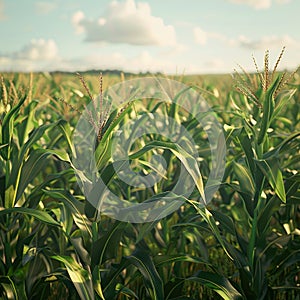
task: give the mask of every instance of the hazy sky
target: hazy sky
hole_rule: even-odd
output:
[[[253,69],[252,54],[257,58],[258,64],[262,67],[264,51],[270,49],[270,60],[273,64],[284,45],[287,49],[281,64],[282,68],[294,68],[300,64],[300,0],[148,0],[120,0],[116,1],[106,0],[54,0],[50,1],[16,0],[0,0],[0,71],[76,70],[97,69],[121,69],[127,71],[160,71],[168,73],[203,73],[232,72],[238,63],[249,70]]]

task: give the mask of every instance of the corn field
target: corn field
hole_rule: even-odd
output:
[[[271,71],[267,51],[262,71],[251,74],[242,69],[231,77],[226,75],[204,76],[178,76],[170,78],[185,84],[205,98],[222,128],[226,145],[226,158],[222,180],[217,191],[207,205],[200,205],[203,190],[199,180],[206,185],[212,169],[208,136],[192,115],[178,108],[174,102],[163,102],[158,99],[134,99],[119,107],[108,107],[104,91],[111,85],[138,77],[125,74],[84,74],[40,73],[32,74],[10,73],[2,74],[0,80],[0,299],[155,299],[159,300],[214,299],[300,299],[300,142],[300,72],[279,72],[277,68],[282,54]],[[182,200],[182,204],[174,211],[150,222],[138,223],[117,220],[101,212],[87,200],[78,183],[78,167],[74,162],[74,131],[80,117],[97,95],[100,100],[101,108],[94,154],[99,178],[119,197],[137,203],[162,197],[175,188],[183,163],[196,185],[190,195],[171,193],[170,201]],[[195,179],[195,161],[188,155],[189,149],[156,133],[145,134],[134,141],[134,134],[127,136],[130,166],[133,171],[144,176],[158,172],[155,162],[157,155],[163,156],[165,171],[162,180],[144,189],[132,186],[119,178],[113,164],[113,136],[131,119],[139,120],[135,127],[143,127],[143,117],[156,113],[166,119],[170,117],[187,130],[195,142],[199,175]],[[93,114],[89,122],[93,124]]]

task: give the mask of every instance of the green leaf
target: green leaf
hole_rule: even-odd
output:
[[[70,125],[66,121],[62,120],[60,120],[57,124],[58,127],[62,133],[62,134],[67,142],[69,148],[71,152],[71,153],[75,153],[75,152],[71,138],[72,135]]]
[[[218,274],[200,271],[193,276],[186,279],[190,281],[198,282],[204,285],[218,293],[223,299],[230,300],[234,300],[243,299],[243,297],[233,286],[228,279]]]
[[[26,154],[31,147],[39,140],[41,139],[47,130],[56,126],[56,123],[52,123],[54,124],[46,124],[39,127],[30,133],[29,137],[26,143],[22,145],[19,154],[19,161],[21,162],[26,158]]]
[[[193,179],[196,186],[205,204],[206,203],[203,183],[202,176],[199,169],[198,164],[195,158],[181,147],[182,146],[172,142],[154,141],[147,144],[141,149],[134,153],[129,156],[130,159],[134,159],[138,158],[148,151],[157,148],[167,149],[171,151],[182,163],[190,175]]]
[[[25,102],[27,96],[25,93],[19,101],[18,101],[17,105],[12,108],[5,116],[2,122],[2,139],[1,144],[6,144],[10,145],[11,139],[13,135],[14,126],[16,116],[24,102]],[[0,149],[0,153],[3,157],[5,160],[9,159],[10,151],[9,147]]]
[[[144,278],[147,285],[151,285],[153,290],[153,298],[151,299],[159,300],[164,299],[164,296],[163,283],[155,267],[151,258],[148,254],[147,252],[141,250],[137,250],[130,256],[126,258],[129,262],[136,266],[142,274]]]
[[[144,239],[144,237],[148,235],[155,227],[160,221],[161,220],[154,220],[156,221],[146,223],[141,225],[140,229],[139,227],[138,235],[136,239],[136,243],[138,243]]]
[[[24,163],[21,170],[20,176],[18,179],[19,184],[15,200],[16,201],[21,197],[28,184],[30,184],[38,174],[48,162],[47,158],[51,155],[55,155],[59,159],[66,162],[70,162],[68,154],[63,150],[58,149],[54,150],[42,149],[37,149],[32,151],[27,159]]]
[[[30,154],[28,158],[23,165],[20,171],[20,175],[17,179],[15,183],[17,188],[14,203],[21,197],[29,183],[31,183],[37,175],[46,165],[48,161],[47,157],[51,154],[46,151],[42,149],[37,149]]]
[[[278,96],[276,99],[276,106],[274,110],[273,117],[273,119],[277,117],[279,114],[282,108],[286,105],[287,105],[290,100],[295,93],[296,91],[296,89],[289,89],[285,91],[284,91],[278,95]]]
[[[271,157],[271,158],[263,160],[257,160],[255,161],[258,166],[262,172],[277,195],[281,200],[281,201],[285,203],[286,201],[286,195],[285,190],[284,183],[281,170],[280,171],[278,159],[274,157]]]
[[[116,221],[114,225],[110,230],[99,239],[94,242],[92,246],[91,257],[92,264],[92,268],[96,265],[100,265],[104,263],[107,259],[116,257],[117,255],[118,247],[120,243],[120,240],[122,236],[122,233],[126,225],[126,223]]]
[[[291,145],[288,144],[295,139],[300,137],[300,133],[299,131],[294,133],[293,133],[287,137],[284,141],[281,142],[279,146],[274,149],[275,150],[277,155],[280,154],[281,150],[282,151],[286,149],[284,148],[288,148],[286,150],[288,151],[292,150],[291,149]],[[299,147],[299,142],[298,145]]]
[[[91,274],[77,263],[76,260],[71,257],[67,256],[60,256],[56,255],[58,256],[52,256],[52,258],[61,262],[64,264],[67,270],[71,280],[73,283],[78,293],[78,294],[82,300],[93,300],[94,298],[93,285],[92,286]]]
[[[34,110],[38,103],[38,101],[36,100],[32,100],[29,104],[25,106],[24,110],[24,114],[22,114],[22,116],[24,115],[24,120],[19,124],[18,128],[19,144],[22,145],[25,143],[28,137],[30,132],[34,129],[35,124],[34,119]]]
[[[7,297],[8,298],[0,298],[3,299],[14,299],[18,300],[19,299],[17,289],[14,282],[10,276],[0,276],[0,285],[4,291]],[[0,290],[0,296],[4,294],[1,293],[1,287]]]
[[[265,153],[264,152],[263,158],[265,159],[276,156],[277,157],[284,154],[284,152],[290,153],[293,148],[296,150],[299,143],[294,143],[295,145],[291,144],[291,142],[300,137],[300,132],[298,131],[291,134],[280,143],[280,144],[273,148],[269,151]]]
[[[293,265],[295,266],[300,264],[300,250],[295,250],[293,251],[285,251],[279,258],[278,264],[276,266],[276,270],[275,277],[277,272],[278,272],[278,275],[285,271],[289,267]]]
[[[194,263],[205,264],[210,267],[213,267],[210,263],[205,260],[200,258],[182,254],[183,255],[177,254],[173,254],[175,255],[159,255],[155,256],[153,260],[154,260],[156,266],[165,265],[163,264],[168,264],[176,262],[182,262],[182,261]]]
[[[260,122],[259,132],[257,140],[258,145],[262,144],[264,141],[266,137],[267,133],[272,117],[274,109],[275,104],[274,101],[273,96],[277,89],[278,85],[280,82],[280,77],[278,77],[269,88],[267,92],[266,92],[264,96],[263,107],[263,114],[261,118],[261,124]]]
[[[111,145],[110,136],[114,128],[123,120],[126,115],[131,109],[132,104],[128,103],[126,107],[122,111],[119,115],[115,110],[115,114],[111,114],[104,127],[103,130],[104,133],[97,147],[95,152],[96,164],[97,168],[100,169],[107,163],[108,159],[111,155],[109,149],[110,151]]]
[[[123,295],[127,297],[125,298],[131,297],[128,299],[139,299],[137,295],[130,289],[122,284],[118,283],[116,287],[117,292],[118,290],[118,295]]]
[[[255,174],[255,169],[256,167],[254,161],[254,155],[252,147],[251,141],[244,127],[241,130],[239,136],[238,134],[238,139],[246,156],[247,165],[251,171],[251,174]]]
[[[278,197],[274,196],[272,198],[268,200],[266,204],[260,211],[258,217],[257,228],[258,226],[258,232],[260,235],[264,234],[267,229],[269,229],[269,224],[271,220],[272,215],[277,211],[279,210],[280,206],[280,200]]]
[[[6,143],[8,144],[1,144],[0,146],[0,150],[8,146],[10,144]]]
[[[3,215],[13,213],[19,213],[31,216],[39,220],[40,221],[49,225],[60,226],[60,224],[56,221],[45,211],[40,210],[36,209],[29,208],[23,207],[11,207],[13,208],[9,208],[1,210],[0,211],[0,216]]]
[[[241,192],[245,193],[253,197],[255,193],[255,186],[253,178],[251,173],[249,169],[241,164],[236,162],[233,162],[233,167],[234,173],[239,183],[240,188]]]
[[[209,226],[211,230],[229,258],[232,260],[233,259],[227,248],[225,243],[221,235],[220,231],[212,214],[206,207],[204,208],[200,208],[198,202],[192,201],[193,200],[188,200],[188,201],[196,210],[202,217]]]
[[[64,204],[72,214],[73,216],[74,221],[83,234],[85,235],[85,234],[90,238],[92,235],[90,228],[88,224],[89,223],[84,214],[84,204],[82,203],[73,196],[70,192],[63,190],[58,189],[54,189],[52,190],[43,190],[44,193],[48,196],[58,200],[64,203]]]
[[[222,230],[226,230],[226,231],[234,236],[236,235],[236,232],[235,227],[233,221],[229,216],[222,213],[218,211],[214,210],[215,211],[211,211],[212,214],[215,220],[219,222],[219,226]]]

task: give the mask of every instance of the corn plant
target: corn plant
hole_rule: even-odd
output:
[[[58,148],[60,139],[65,140],[65,134],[68,130],[67,122],[61,121],[40,125],[35,112],[39,101],[27,98],[32,96],[32,90],[18,92],[12,80],[9,87],[14,93],[7,93],[7,86],[3,77],[2,82],[0,132],[1,147],[0,152],[0,216],[1,220],[0,261],[0,289],[1,297],[9,299],[22,299],[38,297],[42,295],[46,295],[48,290],[55,291],[46,282],[52,268],[52,264],[49,253],[58,251],[56,237],[62,231],[60,223],[55,219],[55,212],[52,207],[43,201],[43,189],[50,185],[57,185],[62,177],[70,178],[70,170],[59,170],[61,161],[67,160],[65,152]],[[64,186],[69,189],[69,183]],[[58,293],[61,289],[57,285]]]
[[[231,98],[235,111],[232,115],[238,122],[239,126],[226,125],[227,141],[229,151],[225,181],[220,191],[222,201],[218,210],[213,210],[212,214],[217,221],[225,239],[223,246],[224,250],[231,258],[239,273],[234,279],[238,284],[244,297],[248,299],[275,299],[281,293],[293,290],[291,298],[295,297],[299,284],[299,221],[298,217],[299,191],[299,135],[298,116],[292,116],[289,128],[283,125],[287,120],[281,113],[297,105],[298,100],[295,88],[287,88],[288,83],[295,74],[277,74],[276,70],[283,53],[282,51],[272,73],[269,69],[269,54],[267,50],[265,57],[264,73],[257,71],[257,75],[250,75],[243,71],[243,75],[236,73],[237,89],[242,94],[232,94]],[[234,238],[234,243],[228,241]],[[219,231],[212,229],[215,234]]]

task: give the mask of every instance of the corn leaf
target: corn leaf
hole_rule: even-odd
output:
[[[147,285],[152,287],[153,293],[153,299],[158,300],[164,299],[164,295],[163,284],[161,279],[158,273],[150,256],[146,252],[141,250],[138,250],[128,257],[127,256],[127,260],[132,264],[135,265],[142,274]]]
[[[223,299],[230,300],[234,300],[243,299],[243,297],[230,282],[228,279],[218,274],[201,271],[197,272],[194,276],[190,277],[186,280],[191,281],[192,281],[200,283],[204,285],[218,293]]]
[[[49,225],[60,226],[60,224],[56,221],[45,211],[40,210],[36,209],[29,208],[23,207],[11,207],[13,208],[9,208],[1,210],[0,211],[0,216],[3,215],[13,213],[18,213],[34,217],[40,221]]]
[[[79,265],[76,261],[76,260],[71,257],[67,256],[60,256],[56,255],[58,256],[52,256],[52,258],[63,263],[65,266],[72,282],[74,285],[78,293],[79,297],[83,300],[93,300],[94,298],[93,285],[92,286],[91,276],[89,272]]]
[[[278,159],[274,157],[271,158],[263,160],[256,160],[256,163],[267,179],[269,183],[277,195],[281,200],[281,201],[285,203],[286,201],[286,196],[284,184],[281,169],[280,171]]]
[[[179,145],[175,143],[169,142],[158,141],[154,141],[147,144],[141,149],[134,153],[129,156],[131,160],[132,159],[138,158],[146,152],[156,148],[168,149],[180,160],[190,175],[193,179],[196,186],[204,202],[206,202],[205,197],[204,187],[202,177],[196,159]]]

